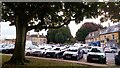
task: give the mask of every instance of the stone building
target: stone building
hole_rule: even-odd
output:
[[[103,29],[89,33],[88,36],[87,35],[85,42],[86,40],[86,43],[96,42],[99,41],[101,45],[107,45],[105,44],[109,42],[110,44],[110,46],[116,45],[120,45],[120,24],[112,26],[111,26],[105,29]]]

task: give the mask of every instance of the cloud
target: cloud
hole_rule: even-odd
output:
[[[16,34],[15,36],[16,32],[15,26],[9,26],[10,22],[0,22],[1,29],[0,27],[1,31],[0,32],[1,33],[1,37],[6,38],[15,38]]]

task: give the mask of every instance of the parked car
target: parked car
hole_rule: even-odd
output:
[[[117,47],[111,47],[112,53],[117,53],[118,49]]]
[[[34,45],[31,46],[26,48],[25,49],[25,55],[28,56],[32,56],[32,53],[38,50],[38,47]]]
[[[116,53],[118,48],[116,47],[105,47],[104,50],[105,53]]]
[[[87,58],[87,62],[96,62],[99,63],[97,62],[101,63],[106,64],[106,56],[104,52],[102,47],[93,47],[89,53],[88,51]]]
[[[52,48],[52,46],[45,46],[37,50],[32,53],[33,56],[44,56],[44,54],[46,51],[47,50],[53,49]]]
[[[89,46],[86,46],[82,48],[83,54],[87,54],[91,49],[93,47]]]
[[[3,43],[1,44],[0,45],[0,52],[2,52],[2,50],[6,50],[6,48],[4,48],[8,45],[4,43]]]
[[[6,46],[2,49],[2,53],[11,54],[13,53],[15,45],[13,44],[6,44]]]
[[[82,52],[81,48],[75,47],[69,47],[71,48],[67,48],[69,49],[63,53],[63,59],[73,59],[78,60],[82,58],[83,56],[83,50]]]
[[[118,55],[115,56],[115,63],[116,65],[120,65],[120,52],[119,50]]]
[[[54,47],[51,49],[46,51],[44,54],[45,57],[51,57],[58,58],[62,58],[63,53],[65,52],[67,48],[63,46],[56,46],[58,47]]]

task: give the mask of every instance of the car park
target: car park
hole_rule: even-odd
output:
[[[104,52],[102,47],[93,47],[89,53],[88,51],[87,58],[87,62],[93,62],[106,64],[106,56]]]
[[[63,53],[63,59],[73,59],[78,60],[83,57],[83,50],[82,52],[81,48],[75,47],[69,47],[71,48],[67,48],[69,49]]]
[[[51,57],[58,58],[62,58],[63,53],[65,52],[67,48],[64,46],[56,46],[58,47],[54,47],[51,49],[46,51],[44,54],[45,57]]]

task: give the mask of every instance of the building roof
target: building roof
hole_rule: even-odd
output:
[[[87,39],[93,38],[103,34],[106,34],[116,32],[120,32],[120,24],[112,26],[111,26],[105,29],[103,29],[89,33],[86,38]]]
[[[112,26],[111,26],[107,28],[107,29],[102,31],[100,34],[106,34],[115,32],[119,32],[120,30],[120,24]]]

